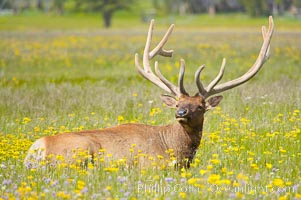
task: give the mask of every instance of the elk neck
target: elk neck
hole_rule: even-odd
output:
[[[200,143],[202,135],[202,128],[203,124],[201,124],[201,126],[194,128],[184,125],[176,121],[175,123],[168,125],[164,126],[164,128],[159,132],[159,136],[164,149],[173,149],[186,154],[185,151],[189,154],[193,153],[198,147]]]

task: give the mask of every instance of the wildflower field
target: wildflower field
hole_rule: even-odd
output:
[[[22,164],[29,146],[40,137],[65,132],[93,129],[99,129],[129,122],[157,125],[165,125],[174,121],[174,110],[167,108],[160,99],[161,90],[140,77],[134,66],[134,53],[143,51],[148,25],[134,21],[130,23],[134,28],[125,27],[123,20],[115,22],[124,24],[121,28],[115,27],[110,30],[104,30],[84,18],[80,22],[77,18],[66,21],[41,17],[42,23],[32,24],[26,15],[22,21],[22,17],[0,17],[0,194],[0,199],[282,199],[301,199],[301,24],[300,20],[292,20],[288,22],[275,18],[275,30],[271,45],[271,58],[254,78],[246,84],[223,94],[224,98],[219,107],[208,112],[205,117],[203,139],[190,169],[177,171],[171,166],[153,163],[149,168],[127,168],[124,164],[124,160],[112,161],[112,155],[106,154],[104,150],[98,160],[98,165],[88,164],[86,168],[75,164],[68,165],[58,156],[59,164],[55,169],[42,162],[40,168],[28,169]],[[160,68],[169,80],[177,81],[180,57],[186,60],[185,87],[192,93],[197,92],[193,74],[202,63],[207,65],[201,76],[204,83],[208,83],[218,73],[223,57],[227,58],[227,62],[224,80],[236,78],[246,71],[254,62],[261,46],[261,25],[267,25],[268,19],[244,19],[240,25],[236,19],[234,24],[228,23],[232,28],[220,27],[219,20],[209,26],[200,18],[189,25],[189,20],[181,20],[178,26],[175,18],[176,26],[166,48],[175,50],[174,58],[158,58]],[[169,24],[168,20],[158,19],[153,42],[158,41]],[[134,143],[129,151],[137,152],[136,157],[143,156],[147,159],[154,159],[143,154]],[[85,157],[87,152],[82,152],[78,157]],[[34,21],[39,19],[32,17]]]

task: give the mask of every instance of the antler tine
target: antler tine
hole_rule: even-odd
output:
[[[157,75],[154,74],[151,68],[150,63],[150,59],[151,59],[157,55],[160,55],[166,57],[171,57],[173,53],[173,50],[167,50],[163,49],[164,45],[167,43],[168,39],[172,32],[174,27],[173,23],[167,31],[160,42],[158,44],[152,51],[150,51],[152,36],[154,24],[154,20],[151,20],[149,28],[145,46],[143,56],[143,68],[140,66],[139,61],[138,54],[135,54],[135,64],[138,71],[143,77],[159,87],[164,90],[178,97],[181,96],[181,91],[186,91],[184,90],[180,88],[180,89],[167,80],[161,73],[158,67],[158,62],[155,62],[155,70]]]
[[[264,41],[267,36],[268,32],[265,26],[262,26],[262,33],[263,39]],[[270,54],[270,43],[268,43],[268,47],[265,54],[265,60],[267,60],[269,58]],[[274,25],[269,25],[269,30],[271,26],[272,26]],[[273,21],[271,18],[270,21],[272,20]]]
[[[172,91],[177,91],[173,94],[176,95],[178,97],[179,97],[183,94],[188,95],[184,87],[184,79],[185,67],[185,63],[184,59],[181,59],[181,63],[179,75],[178,82],[178,87],[175,86],[164,77],[160,71],[158,66],[158,62],[156,60],[155,65],[155,71],[158,76],[163,83]]]
[[[159,87],[164,90],[174,95],[176,94],[172,91],[164,84],[151,72],[147,72],[144,70],[142,68],[139,63],[139,57],[137,52],[135,55],[135,65],[138,71],[143,77]]]
[[[178,96],[180,96],[177,94],[181,94],[180,93],[179,89],[164,77],[160,71],[158,66],[158,62],[156,60],[155,65],[155,71],[159,78],[165,85],[166,86],[167,86],[173,95]]]
[[[174,24],[171,25],[162,39],[156,47],[150,52],[151,43],[154,26],[154,20],[152,19],[150,23],[146,42],[143,56],[143,60],[144,70],[147,72],[152,72],[149,61],[158,54],[165,57],[172,57],[173,51],[174,50],[164,50],[163,47],[166,43],[173,30],[174,26]]]
[[[240,85],[246,82],[256,75],[263,65],[268,59],[269,58],[270,42],[273,34],[274,28],[274,24],[272,16],[270,16],[269,19],[269,27],[267,31],[265,27],[262,28],[263,42],[263,43],[258,56],[254,64],[253,65],[245,74],[238,78],[218,85],[214,86],[214,82],[216,85],[218,81],[215,83],[216,78],[210,85],[209,85],[207,90],[203,93],[201,91],[199,92],[205,96],[205,98],[206,98],[213,95],[230,89]],[[223,64],[222,67],[223,69]]]
[[[198,69],[195,74],[195,82],[198,88],[200,94],[202,94],[202,95],[206,93],[207,92],[204,87],[200,80],[200,75],[202,71],[205,67],[205,65],[201,65]]]
[[[265,54],[265,61],[269,59],[270,55],[270,43],[268,47],[268,48]],[[267,30],[265,26],[262,26],[262,38],[264,39],[265,38],[267,34]]]
[[[164,36],[157,46],[149,53],[149,58],[151,59],[155,56],[159,54],[160,55],[166,57],[172,57],[173,53],[173,50],[164,50],[163,48],[172,32],[174,28],[174,24],[171,24],[169,28]]]
[[[147,72],[152,72],[149,61],[150,57],[149,55],[151,43],[153,30],[154,24],[154,20],[151,20],[148,32],[145,46],[144,51],[143,58],[143,62],[144,70]]]
[[[180,61],[181,65],[180,63],[180,69],[178,81],[178,85],[180,90],[180,93],[183,94],[188,95],[188,94],[185,89],[184,86],[184,75],[186,66],[185,61],[186,60],[182,59]]]
[[[226,63],[226,59],[224,57],[222,63],[218,76],[217,74],[217,76],[207,87],[206,89],[207,93],[211,93],[210,92],[217,84],[222,78],[223,77]]]

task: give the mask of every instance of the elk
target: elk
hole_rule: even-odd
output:
[[[98,130],[91,130],[59,134],[52,136],[43,137],[35,141],[30,148],[24,162],[27,167],[34,166],[39,160],[46,160],[48,155],[63,155],[67,160],[71,160],[72,151],[79,149],[86,150],[92,157],[98,154],[100,149],[104,149],[116,159],[128,158],[130,155],[129,149],[132,144],[137,144],[135,148],[141,150],[143,153],[156,158],[158,154],[165,158],[169,156],[166,150],[173,149],[174,156],[177,166],[189,168],[190,164],[196,153],[202,137],[203,124],[205,112],[212,108],[217,106],[223,97],[215,95],[238,86],[246,82],[256,75],[270,56],[270,42],[272,37],[274,26],[273,19],[270,15],[269,20],[269,28],[262,27],[263,43],[256,61],[246,73],[236,79],[223,83],[218,84],[223,77],[226,61],[224,57],[218,74],[206,88],[200,80],[200,75],[205,65],[200,66],[195,73],[195,81],[198,91],[192,97],[185,91],[184,84],[185,61],[181,58],[180,65],[180,69],[177,87],[163,76],[159,69],[157,60],[154,63],[154,72],[151,66],[150,60],[159,55],[165,57],[171,57],[174,50],[165,50],[164,46],[167,42],[169,37],[173,31],[174,25],[172,24],[156,47],[151,50],[151,43],[154,24],[154,19],[150,23],[144,51],[142,66],[140,65],[138,53],[135,54],[135,65],[140,75],[169,94],[161,96],[162,101],[169,107],[176,109],[175,114],[176,121],[172,124],[160,126],[155,126],[140,124],[125,124]],[[150,163],[146,160],[140,164],[147,167]]]

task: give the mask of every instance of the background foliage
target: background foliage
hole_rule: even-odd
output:
[[[277,16],[289,15],[296,18],[300,18],[301,14],[301,4],[299,0],[255,0],[251,1],[245,0],[165,0],[161,1],[157,0],[148,0],[144,1],[130,0],[9,0],[0,0],[0,11],[3,10],[12,9],[14,14],[18,14],[31,10],[38,10],[47,13],[55,13],[61,15],[65,13],[80,13],[82,12],[89,13],[93,12],[100,13],[103,19],[105,27],[110,27],[112,19],[115,13],[121,10],[130,14],[140,16],[142,20],[146,21],[155,16],[182,15],[182,16],[186,15],[208,13],[213,16],[217,13],[246,13],[253,17],[265,16],[272,15]]]

